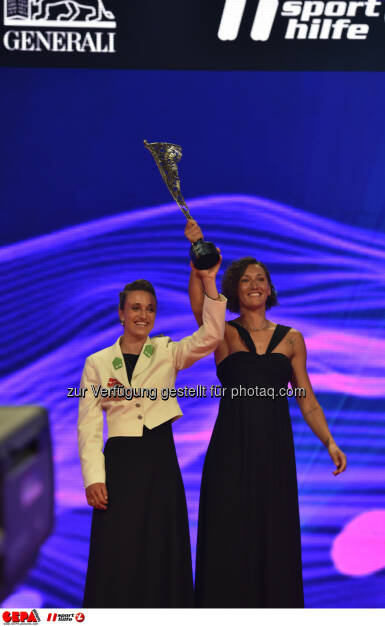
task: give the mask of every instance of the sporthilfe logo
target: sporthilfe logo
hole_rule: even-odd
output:
[[[345,35],[346,39],[357,40],[363,40],[367,38],[370,28],[369,23],[354,23],[351,18],[373,18],[382,16],[378,7],[384,7],[384,3],[380,0],[347,0],[288,0],[282,3],[282,7],[279,14],[279,0],[257,0],[256,12],[250,33],[251,40],[266,42],[270,37],[274,23],[278,14],[283,18],[289,18],[284,39],[317,39],[321,40],[340,39]],[[225,0],[217,37],[223,41],[234,41],[238,36],[248,0]]]
[[[247,0],[226,0],[218,33],[218,38],[224,41],[233,40],[237,38],[243,16],[246,6]],[[253,40],[258,41],[264,41],[268,40],[279,6],[279,0],[259,0],[256,10],[255,16],[250,35]]]

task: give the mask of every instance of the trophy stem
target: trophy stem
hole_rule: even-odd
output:
[[[181,210],[185,216],[187,220],[193,219],[192,215],[191,215],[187,206],[188,205],[180,205],[178,202],[178,205]]]

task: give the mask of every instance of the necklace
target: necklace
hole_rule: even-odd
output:
[[[267,323],[263,326],[260,328],[254,328],[246,325],[241,322],[241,324],[246,330],[251,331],[260,331],[265,329],[268,328],[269,324],[268,320]]]

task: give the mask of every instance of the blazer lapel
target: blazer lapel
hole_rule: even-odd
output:
[[[141,352],[137,361],[133,372],[132,381],[147,368],[150,364],[152,360],[153,355],[155,351],[155,348],[149,336],[148,336],[142,348]]]

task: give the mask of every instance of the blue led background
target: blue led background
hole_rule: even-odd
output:
[[[114,342],[121,331],[117,316],[117,294],[125,283],[143,276],[155,284],[160,304],[155,330],[179,339],[197,329],[188,302],[188,244],[183,235],[184,217],[171,200],[150,155],[143,146],[142,139],[175,141],[185,148],[181,164],[182,192],[208,238],[221,247],[225,266],[234,259],[250,253],[269,265],[281,305],[269,311],[268,318],[301,330],[307,342],[309,374],[333,435],[348,457],[348,470],[337,478],[331,474],[334,466],[325,449],[305,423],[294,400],[290,400],[298,472],[306,607],[385,607],[385,249],[384,134],[385,85],[381,73],[153,72],[0,68],[2,127],[0,182],[2,225],[0,316],[3,330],[0,347],[1,403],[37,403],[49,408],[54,449],[56,493],[56,529],[41,550],[35,566],[5,604],[16,606],[79,607],[86,569],[91,512],[85,501],[76,446],[77,400],[66,397],[66,387],[78,385],[85,356]],[[187,494],[194,556],[201,466],[217,411],[217,400],[182,399],[183,417],[173,427]],[[209,357],[178,375],[178,386],[216,383],[213,357]]]

